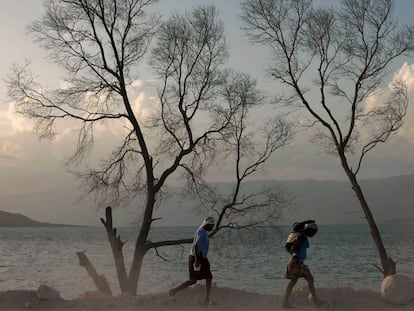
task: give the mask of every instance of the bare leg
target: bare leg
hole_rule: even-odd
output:
[[[212,284],[212,279],[206,279],[205,295],[204,302],[206,304],[208,304],[210,301],[210,296]]]
[[[188,280],[186,281],[177,287],[173,289],[172,288],[169,292],[170,297],[175,297],[175,295],[177,292],[182,290],[196,283],[198,281],[194,280]]]
[[[305,279],[306,279],[308,283],[308,287],[310,292],[312,296],[313,301],[316,306],[320,306],[324,304],[325,302],[326,301],[322,301],[317,297],[316,290],[314,284],[314,280],[312,275],[308,275],[310,276],[306,276]]]
[[[283,308],[293,308],[289,303],[289,298],[292,292],[294,286],[297,282],[297,279],[290,279],[290,281],[287,286],[284,299],[283,302]]]

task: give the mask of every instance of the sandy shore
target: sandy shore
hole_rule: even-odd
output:
[[[199,285],[178,293],[175,302],[170,299],[166,293],[161,293],[137,297],[125,295],[114,297],[99,295],[93,292],[85,293],[76,298],[69,300],[60,299],[52,300],[40,300],[36,295],[36,291],[24,290],[0,292],[0,310],[16,311],[27,310],[75,311],[98,310],[128,311],[137,310],[150,311],[173,310],[195,311],[202,310],[230,311],[234,310],[241,311],[271,311],[284,310],[281,306],[282,295],[268,295],[256,294],[234,289],[214,287],[212,293],[212,299],[215,304],[205,306],[200,303],[203,295],[203,286]],[[368,291],[357,291],[350,288],[318,289],[319,295],[326,303],[323,307],[317,308],[308,302],[308,294],[306,289],[298,288],[292,295],[291,304],[295,306],[295,310],[301,311],[312,310],[359,311],[408,311],[414,310],[414,301],[405,306],[398,306],[392,305],[382,300],[379,293]]]

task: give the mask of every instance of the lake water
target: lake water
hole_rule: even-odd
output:
[[[20,289],[35,289],[43,283],[60,291],[62,297],[71,298],[82,292],[95,289],[93,284],[86,271],[80,266],[75,252],[84,251],[95,266],[99,274],[106,274],[114,293],[119,293],[112,256],[104,227],[58,227],[56,228],[0,228],[0,291]],[[232,237],[233,243],[229,244],[223,239],[212,239],[209,257],[216,286],[241,289],[253,292],[271,294],[282,292],[287,282],[282,276],[289,256],[284,249],[284,242],[289,231],[289,227],[282,227],[277,230],[269,230],[267,237],[251,234]],[[373,266],[380,263],[375,248],[366,225],[322,225],[317,235],[310,240],[307,263],[313,273],[317,287],[348,287],[378,291],[382,278],[381,273]],[[139,294],[154,293],[165,291],[187,279],[187,262],[190,245],[159,248],[162,259],[152,249],[145,257],[139,285]],[[390,256],[397,262],[397,271],[414,279],[414,230],[412,224],[388,224],[379,226],[383,239]],[[152,232],[152,240],[193,237],[195,228],[176,228],[155,228]],[[127,267],[132,259],[132,255],[137,229],[129,228],[118,228],[121,236],[126,243],[124,250]],[[299,285],[305,284],[303,280]]]

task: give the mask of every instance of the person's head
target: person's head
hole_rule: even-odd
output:
[[[304,232],[310,237],[313,237],[318,231],[318,227],[316,223],[314,222],[306,224],[305,224],[304,228]]]
[[[210,231],[214,228],[215,222],[215,218],[212,216],[208,216],[208,217],[204,219],[202,224],[201,227],[203,227],[205,230]]]
[[[304,225],[300,222],[294,222],[292,225],[292,229],[294,232],[298,232],[303,230]]]

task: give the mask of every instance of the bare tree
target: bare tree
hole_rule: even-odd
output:
[[[60,66],[68,76],[64,87],[52,89],[42,88],[30,74],[28,66],[16,67],[9,81],[9,94],[17,102],[17,111],[34,120],[40,137],[52,138],[60,121],[70,120],[79,124],[78,143],[73,155],[66,164],[72,169],[81,163],[94,146],[94,132],[97,126],[105,125],[117,128],[125,134],[117,147],[93,169],[83,169],[77,173],[88,193],[95,193],[101,206],[106,203],[117,206],[139,197],[143,204],[137,203],[137,214],[141,214],[131,267],[127,272],[122,251],[124,244],[113,225],[111,208],[107,208],[105,218],[101,220],[106,229],[114,257],[119,284],[122,291],[136,294],[143,258],[149,249],[191,242],[190,239],[170,241],[149,241],[148,236],[154,221],[154,209],[161,204],[163,191],[168,180],[185,177],[196,193],[201,194],[206,187],[201,187],[206,172],[222,154],[236,154],[231,160],[235,163],[235,187],[230,198],[210,205],[217,213],[219,219],[213,235],[223,228],[246,228],[273,223],[285,202],[281,192],[274,188],[253,200],[258,195],[240,191],[243,181],[262,168],[273,152],[287,143],[291,136],[289,125],[280,118],[263,129],[261,139],[248,124],[248,112],[267,103],[252,79],[245,75],[225,70],[224,66],[228,55],[223,26],[214,7],[197,8],[184,15],[174,15],[158,28],[159,17],[147,13],[155,0],[48,0],[45,4],[46,12],[42,19],[33,23],[30,28],[37,40],[50,54],[50,59]],[[137,78],[135,74],[149,48],[150,41],[157,35],[150,63],[160,80],[158,101],[152,108],[148,119],[137,113],[133,105],[130,91]],[[86,257],[81,261],[99,280],[100,278]],[[100,287],[109,292],[107,283]]]
[[[395,263],[388,256],[373,216],[357,177],[367,153],[379,143],[387,141],[402,126],[408,103],[406,87],[402,81],[394,84],[389,98],[382,103],[371,106],[367,105],[367,99],[381,90],[391,64],[395,59],[413,52],[414,44],[414,31],[412,27],[399,27],[393,17],[394,1],[390,0],[367,1],[343,0],[337,6],[330,8],[319,7],[314,8],[311,0],[247,0],[242,3],[243,12],[242,16],[246,32],[253,42],[271,47],[275,57],[275,62],[269,69],[269,74],[292,91],[292,96],[285,98],[287,106],[304,107],[311,117],[311,124],[319,125],[317,137],[330,153],[336,154],[358,200],[367,221],[381,261],[383,276],[395,274]],[[310,89],[317,91],[311,95],[306,92]]]

